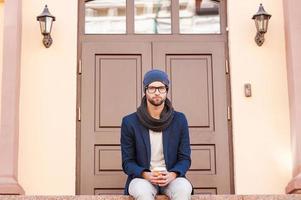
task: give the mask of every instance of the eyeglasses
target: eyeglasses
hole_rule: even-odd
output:
[[[156,92],[157,89],[161,95],[162,94],[163,94],[167,92],[168,88],[168,87],[163,86],[157,87],[149,86],[151,87],[146,87],[146,89],[148,92],[148,93],[152,94]]]

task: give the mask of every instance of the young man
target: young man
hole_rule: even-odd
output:
[[[159,70],[151,70],[145,74],[143,82],[144,92],[145,93],[140,106],[135,113],[125,116],[122,121],[121,133],[122,166],[124,171],[128,176],[125,188],[125,194],[129,194],[137,200],[154,200],[157,193],[166,194],[172,200],[189,200],[191,197],[192,187],[189,181],[184,177],[191,164],[191,160],[190,155],[191,153],[187,120],[184,114],[174,110],[167,96],[169,85],[168,75],[164,72]]]

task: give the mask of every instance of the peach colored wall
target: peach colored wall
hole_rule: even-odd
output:
[[[21,69],[20,111],[19,170],[19,182],[27,194],[47,194],[68,195],[75,194],[75,182],[76,130],[75,118],[76,112],[76,69],[77,47],[77,0],[50,1],[22,0],[22,16],[22,46]],[[36,20],[36,16],[40,14],[44,7],[44,2],[48,3],[48,7],[50,11],[57,19],[53,25],[52,36],[54,41],[51,47],[47,49],[43,46],[42,41],[39,24]]]
[[[255,0],[242,1],[228,0],[229,43],[231,76],[234,146],[235,185],[237,194],[282,193],[291,176],[290,138],[286,70],[284,40],[283,17],[281,0]],[[35,18],[41,13],[44,5],[40,2],[32,0],[23,0],[22,61],[21,74],[20,113],[19,180],[27,194],[75,194],[75,150],[76,132],[75,128],[76,72],[77,28],[77,0],[53,1],[47,2],[51,13],[57,17],[52,34],[54,41],[53,45],[47,50],[41,43],[42,37],[39,31],[39,25]],[[254,43],[255,27],[251,17],[257,10],[260,2],[264,4],[267,11],[273,15],[271,21],[265,42],[261,48]],[[253,97],[249,98],[244,97],[243,90],[243,84],[248,82],[252,83],[253,91]]]
[[[3,25],[4,21],[4,3],[0,1],[0,97],[1,97],[2,85],[2,75],[3,59],[3,29],[4,23]],[[0,111],[1,109],[1,98],[0,99]],[[1,114],[0,116],[0,123],[1,121]]]
[[[289,112],[285,50],[284,25],[282,0],[256,0],[242,1],[228,0],[229,47],[231,71],[231,79],[233,122],[235,179],[236,193],[245,194],[285,193],[285,188],[291,177],[291,162],[290,139]],[[262,47],[258,47],[254,41],[254,37],[256,32],[255,24],[251,18],[258,10],[259,3],[263,3],[266,11],[272,15],[269,25],[268,33],[265,35],[266,40]],[[243,88],[244,83],[251,83],[253,96],[250,98],[245,98]]]

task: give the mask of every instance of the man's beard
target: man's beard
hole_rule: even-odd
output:
[[[147,99],[151,105],[152,104],[154,106],[158,106],[162,105],[165,101],[165,98],[161,98],[160,101],[157,101],[151,98],[147,97]]]

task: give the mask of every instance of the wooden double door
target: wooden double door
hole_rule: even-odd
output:
[[[82,43],[81,57],[82,61],[82,69],[80,85],[80,118],[77,160],[77,194],[122,194],[127,175],[122,172],[120,145],[120,127],[122,117],[130,113],[135,112],[140,103],[143,93],[142,82],[144,73],[153,68],[160,69],[167,72],[170,78],[171,87],[168,96],[177,111],[184,112],[188,119],[192,152],[192,164],[187,176],[193,184],[195,193],[218,194],[228,194],[232,192],[231,157],[231,139],[228,129],[229,124],[225,62],[225,47],[223,42],[105,42],[99,43],[91,42]]]

